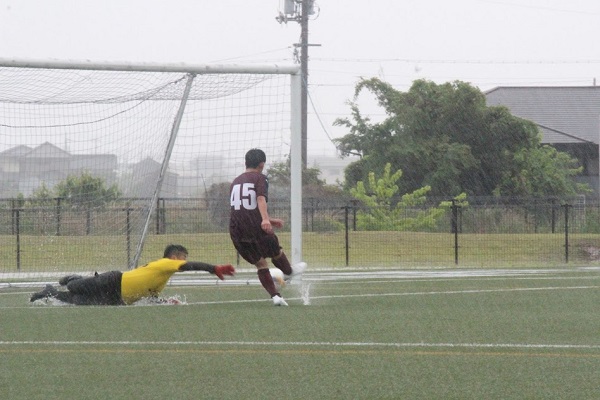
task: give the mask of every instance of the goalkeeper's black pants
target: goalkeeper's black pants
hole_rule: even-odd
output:
[[[62,291],[57,294],[56,298],[61,301],[77,305],[124,305],[121,295],[121,284],[122,272],[118,271],[111,271],[90,277],[72,280],[67,285],[68,291]]]

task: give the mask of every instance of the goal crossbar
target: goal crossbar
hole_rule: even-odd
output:
[[[268,64],[264,65],[254,64],[197,64],[175,63],[157,64],[159,63],[134,63],[82,60],[84,61],[74,60],[56,60],[12,59],[0,58],[0,66],[4,67],[27,68],[67,69],[121,71],[156,72],[169,72],[203,74],[253,73],[262,74],[283,74],[294,75],[300,72],[300,65],[286,65]]]

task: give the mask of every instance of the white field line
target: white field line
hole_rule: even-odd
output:
[[[376,297],[417,296],[452,295],[492,293],[542,291],[600,289],[600,286],[558,286],[556,287],[534,288],[487,289],[451,290],[441,291],[386,293],[366,293],[360,294],[338,295],[316,296],[310,295],[310,302],[316,300]],[[156,306],[165,307],[169,306],[202,305],[225,304],[239,304],[256,303],[271,302],[271,299],[263,299],[230,300],[186,302],[182,305],[160,304],[145,304],[133,305],[126,307],[113,307],[116,309],[123,309],[131,307],[149,307]],[[303,301],[306,306],[305,298],[285,296],[286,300]],[[58,307],[49,307],[43,306],[49,309],[66,309],[74,307],[68,304]],[[32,306],[14,306],[8,307],[0,306],[0,309],[5,308],[15,309],[20,308],[28,309]],[[88,307],[107,307],[105,306],[85,306]]]
[[[479,349],[483,348],[490,349],[571,349],[600,350],[600,345],[572,344],[554,344],[502,343],[427,343],[423,342],[413,343],[354,342],[309,342],[255,341],[0,341],[0,346],[30,345],[51,346],[132,346],[136,347],[151,346],[223,346],[246,347],[336,347],[381,348],[448,348]]]
[[[481,294],[488,293],[515,292],[540,291],[571,290],[600,289],[600,286],[573,286],[569,287],[554,287],[532,288],[514,288],[492,289],[476,289],[449,291],[436,291],[389,293],[371,293],[361,294],[339,295],[328,295],[316,296],[310,295],[310,300],[323,299],[332,299],[376,297],[414,296],[437,295]],[[223,304],[238,303],[243,303],[269,301],[271,299],[260,299],[258,300],[240,300],[222,301],[190,302],[186,304],[193,305]],[[289,300],[302,300],[302,298],[285,296]]]
[[[418,296],[435,295],[451,295],[474,294],[497,293],[510,292],[547,291],[570,290],[600,289],[600,286],[572,286],[568,287],[554,287],[532,288],[514,288],[492,289],[476,289],[449,291],[436,291],[389,293],[375,293],[341,295],[326,295],[316,296],[310,295],[310,300],[329,299],[359,298],[380,297]],[[240,300],[185,302],[185,305],[205,305],[228,304],[238,304],[264,302],[270,302],[271,299],[244,299]],[[173,306],[164,304],[144,304],[140,305],[134,305],[128,307],[147,306]],[[286,296],[286,300],[304,300],[303,298]],[[0,306],[0,309],[5,308],[31,308],[31,306],[13,307],[15,306],[7,307]],[[63,307],[44,307],[52,309],[71,308],[70,304]],[[100,308],[106,306],[96,306]],[[85,306],[88,307],[97,307],[95,306]]]
[[[555,276],[542,274],[536,275],[527,274],[523,276],[517,275],[505,275],[501,276],[495,275],[451,276],[430,276],[426,277],[410,276],[400,276],[391,275],[388,277],[379,276],[375,277],[369,274],[361,276],[354,275],[349,277],[341,275],[336,277],[333,273],[326,276],[318,276],[313,274],[307,276],[302,280],[306,283],[312,283],[317,282],[321,285],[380,283],[385,282],[391,283],[400,282],[408,283],[413,282],[454,281],[457,280],[473,281],[516,280],[563,280],[600,279],[600,275],[596,276]],[[172,278],[166,287],[199,286],[236,286],[257,285],[261,282],[256,278],[241,279],[239,278],[227,278],[223,281],[207,278],[202,279],[184,278]],[[48,284],[58,286],[57,282],[51,281],[45,282],[11,283],[0,283],[0,295],[10,295],[28,293],[38,290]],[[1,289],[7,289],[9,288],[32,289],[25,292],[2,292]]]
[[[393,278],[400,279],[422,279],[459,278],[508,277],[552,275],[558,275],[583,272],[600,272],[600,267],[586,267],[534,269],[453,269],[449,268],[443,269],[405,269],[337,268],[333,270],[329,269],[316,268],[305,275],[305,280],[315,280],[319,281],[328,280],[363,279],[383,278],[388,280]],[[251,275],[250,279],[236,278],[227,278],[224,282],[205,274],[193,273],[176,274],[168,284],[172,286],[191,284],[200,285],[240,285],[259,282],[255,277],[255,270],[247,269],[238,269],[238,276]],[[68,274],[64,273],[0,273],[0,288],[15,287],[42,287],[48,284],[56,284],[59,277]],[[49,278],[57,278],[50,281],[25,280],[42,277]],[[18,282],[2,282],[2,280],[15,279],[25,279]]]
[[[600,286],[593,285],[591,286],[556,286],[546,287],[524,288],[510,288],[488,289],[469,289],[463,290],[441,291],[407,292],[377,293],[354,294],[340,295],[326,295],[316,296],[310,295],[310,300],[327,299],[359,298],[378,297],[413,296],[436,295],[476,294],[492,293],[513,292],[542,291],[573,290],[599,289]],[[270,299],[252,299],[250,300],[208,301],[192,302],[186,302],[187,305],[230,304],[261,302],[270,301]],[[305,300],[300,297],[292,297],[286,296],[286,299],[293,300]],[[4,294],[8,295],[23,294],[26,292],[12,292]],[[21,308],[19,307],[8,307],[11,308]],[[564,278],[555,278],[559,280]],[[0,306],[0,309],[6,307]]]

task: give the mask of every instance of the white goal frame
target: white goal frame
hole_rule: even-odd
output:
[[[301,126],[301,84],[300,65],[217,64],[153,63],[135,63],[96,61],[13,59],[0,58],[0,66],[5,67],[47,69],[69,69],[115,71],[164,72],[188,73],[190,76],[204,74],[282,74],[290,75],[291,135],[290,147],[291,181],[290,199],[291,259],[292,263],[297,263],[303,260],[302,255],[302,151]],[[177,115],[173,125],[173,137],[176,135],[181,115]],[[159,182],[166,171],[162,170]],[[152,201],[151,207],[155,207],[156,202]],[[181,104],[185,104],[185,97]],[[157,188],[160,190],[160,181]],[[168,147],[173,147],[171,142]],[[141,247],[137,253],[141,253]]]

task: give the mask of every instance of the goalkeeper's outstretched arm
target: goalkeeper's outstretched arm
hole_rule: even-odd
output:
[[[190,261],[191,262],[187,262],[179,267],[179,271],[205,271],[218,276],[222,280],[224,279],[224,275],[234,276],[235,270],[233,266],[229,264],[225,265],[214,265],[206,263]]]

